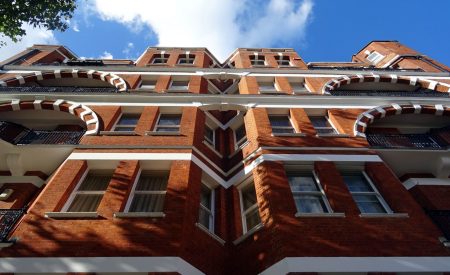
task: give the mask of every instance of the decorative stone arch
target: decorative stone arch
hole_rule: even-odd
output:
[[[380,75],[372,74],[370,75],[359,75],[343,76],[329,81],[323,86],[322,91],[323,94],[330,94],[330,91],[334,90],[342,86],[351,84],[352,83],[369,83],[367,82],[393,83],[404,84],[417,87],[421,87],[432,90],[438,92],[450,93],[450,84],[414,77],[409,77],[393,75]]]
[[[20,86],[26,83],[30,83],[42,80],[50,79],[73,78],[82,78],[95,79],[109,83],[117,88],[119,92],[126,92],[128,88],[126,83],[124,79],[112,73],[92,70],[89,71],[73,69],[74,70],[61,70],[38,72],[34,72],[30,74],[24,75],[20,75],[0,81],[0,86],[7,87]]]
[[[389,116],[407,114],[429,114],[439,116],[450,116],[450,106],[446,106],[438,104],[436,105],[427,105],[411,104],[401,105],[394,103],[390,105],[379,106],[362,113],[358,116],[356,121],[354,125],[354,132],[355,136],[366,137],[365,132],[370,124],[374,123],[374,120],[383,118]]]
[[[99,127],[99,120],[95,112],[88,107],[82,104],[70,101],[67,101],[62,99],[54,100],[13,100],[4,102],[0,102],[0,112],[10,111],[31,110],[49,110],[66,112],[76,116],[86,123],[87,130],[84,135],[94,135],[98,133]]]

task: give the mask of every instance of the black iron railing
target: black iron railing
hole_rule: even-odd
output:
[[[80,141],[85,132],[86,131],[62,131],[32,130],[17,124],[9,122],[0,121],[0,139],[4,140],[12,144],[17,145],[40,144],[48,144],[71,145],[77,145]]]
[[[443,232],[447,240],[450,240],[450,210],[426,210],[427,213]]]
[[[447,93],[438,92],[426,89],[422,89],[415,91],[401,91],[379,90],[336,90],[330,91],[330,94],[334,96],[365,96],[390,97],[388,96],[397,97],[449,97],[449,94]]]
[[[373,147],[378,148],[397,148],[420,149],[434,149],[438,150],[447,148],[447,144],[440,139],[437,135],[429,134],[430,133],[422,134],[390,134],[366,133],[367,140],[369,144]]]
[[[114,87],[78,87],[67,86],[56,87],[58,86],[52,87],[46,87],[34,86],[32,87],[23,86],[19,87],[0,87],[0,93],[117,93],[118,89]]]
[[[11,232],[16,224],[23,215],[25,212],[25,208],[21,208],[23,209],[0,209],[0,242],[8,242],[8,237]]]

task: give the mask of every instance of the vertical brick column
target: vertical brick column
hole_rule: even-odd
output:
[[[314,167],[318,177],[321,185],[324,190],[330,205],[334,212],[344,213],[348,216],[359,216],[360,212],[349,191],[345,184],[340,172],[337,169],[333,162],[315,162]]]
[[[305,80],[305,82],[312,91],[310,92],[321,94],[322,92],[322,88],[328,81],[332,79],[333,78],[316,78],[306,77]]]
[[[138,133],[136,134],[144,135],[146,131],[152,131],[156,125],[159,114],[159,107],[149,106],[145,107],[144,107],[134,132]]]
[[[233,241],[243,234],[242,221],[241,205],[239,191],[235,186],[233,186],[228,189],[230,193],[230,198],[229,203],[231,204],[233,213],[232,216],[232,222],[230,222],[230,235],[231,241]]]
[[[166,75],[162,76],[160,76],[157,81],[155,87],[155,91],[157,92],[161,92],[166,91],[169,87],[171,81],[171,77]]]
[[[278,87],[280,92],[286,93],[288,94],[292,94],[292,89],[288,80],[286,77],[275,77],[275,82]]]
[[[121,113],[121,109],[120,106],[88,106],[99,116],[97,117],[101,118],[103,129],[99,129],[101,130],[110,131],[114,124],[115,124]]]
[[[190,76],[189,89],[190,93],[207,94],[208,92],[208,84],[207,80],[200,76],[192,76],[191,78]]]
[[[215,234],[223,239],[228,241],[227,231],[227,223],[233,221],[230,219],[232,214],[228,212],[229,205],[227,202],[227,190],[221,186],[220,186],[215,189],[215,200],[216,204],[215,207]]]
[[[0,189],[0,194],[6,189],[12,189],[13,191],[9,198],[0,202],[0,209],[16,209],[24,207],[33,197],[34,195],[39,189],[38,187],[31,183],[5,183]]]
[[[239,93],[242,94],[258,94],[259,92],[259,87],[257,82],[256,77],[253,77],[250,76],[246,77],[242,77],[241,81],[239,83]]]
[[[367,111],[364,109],[329,109],[328,111],[328,115],[330,120],[337,129],[339,133],[347,134],[351,136],[355,135],[354,134],[354,125],[356,120],[358,116],[359,115],[365,111]]]
[[[301,132],[309,135],[313,135],[317,134],[315,129],[311,123],[308,116],[304,110],[305,109],[296,108],[294,109],[290,109],[290,116],[295,128]]]
[[[123,210],[126,204],[130,191],[138,173],[139,169],[139,162],[136,160],[129,160],[125,161],[121,161],[118,166],[115,170],[111,180],[99,205],[97,210],[100,216],[111,218],[115,212],[119,212]]]
[[[121,77],[127,82],[129,89],[134,89],[138,88],[138,86],[141,82],[142,80],[140,75],[120,75],[120,77]]]

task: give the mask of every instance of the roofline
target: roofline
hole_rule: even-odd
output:
[[[371,44],[375,42],[400,42],[397,40],[373,40],[371,41],[361,48],[357,53],[353,54],[353,56],[358,54],[359,53],[365,48],[369,46]]]

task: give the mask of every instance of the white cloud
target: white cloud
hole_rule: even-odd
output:
[[[113,55],[110,53],[106,51],[104,51],[103,54],[98,57],[100,59],[113,59]]]
[[[73,26],[72,27],[73,31],[78,32],[80,32],[79,26],[77,22],[78,21],[74,21]]]
[[[34,44],[58,44],[58,42],[54,36],[53,32],[43,29],[38,28],[34,28],[28,25],[24,25],[23,27],[26,31],[26,35],[22,37],[21,41],[14,43],[11,39],[4,37],[0,37],[1,40],[6,42],[6,46],[0,47],[0,61],[4,60],[24,50],[28,47],[32,46]]]
[[[125,54],[125,58],[132,59],[134,58],[132,56],[131,58],[132,52],[132,51],[134,48],[134,43],[130,42],[128,42],[126,47],[122,50],[122,54],[123,53]]]
[[[125,2],[120,0],[97,0],[88,3],[89,8],[84,7],[83,9],[96,13],[101,19],[115,21],[125,25],[135,32],[144,30],[148,27],[157,34],[158,46],[189,47],[208,47],[215,56],[222,60],[226,58],[238,47],[272,47],[278,45],[284,47],[292,47],[299,43],[304,37],[306,25],[311,15],[313,5],[312,0],[304,0],[300,2],[292,0],[271,0],[267,2],[246,0],[223,0],[219,1],[203,0],[156,0],[152,1],[138,0],[129,0]]]

